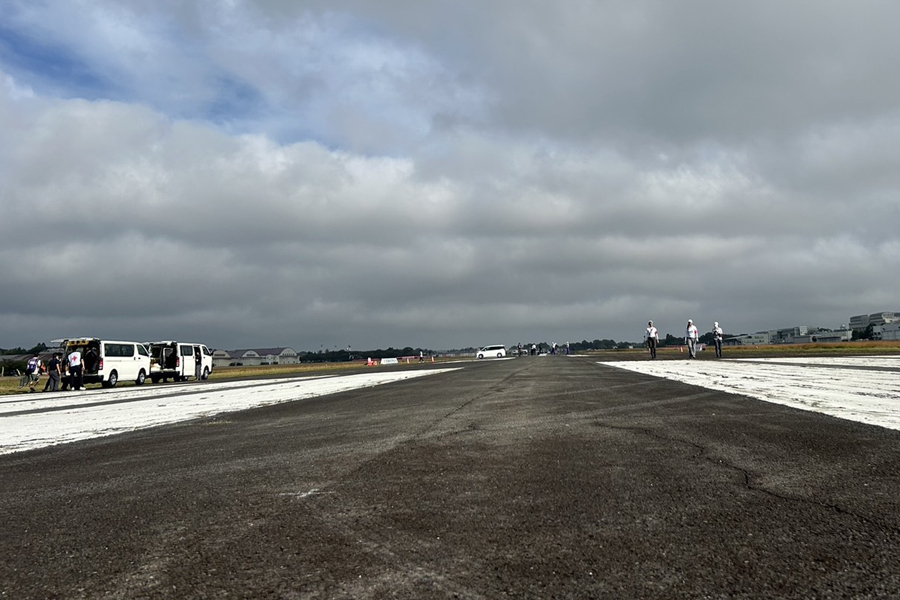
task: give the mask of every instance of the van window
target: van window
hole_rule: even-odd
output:
[[[193,351],[193,347],[191,346],[181,346],[180,348],[180,352],[182,356],[193,356],[194,352]]]
[[[135,353],[135,349],[133,344],[122,344],[108,343],[104,345],[104,353],[106,357],[132,357]]]
[[[209,351],[208,347],[204,346],[201,346],[202,350],[204,355],[209,356],[211,356],[211,352]]]
[[[138,350],[138,353],[143,356],[149,356],[149,354],[146,347],[142,344],[138,344],[137,346]]]

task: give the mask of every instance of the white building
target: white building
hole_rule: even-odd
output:
[[[850,329],[856,331],[864,331],[868,327],[869,323],[869,314],[864,314],[850,317],[849,325]]]
[[[870,325],[875,327],[892,323],[900,322],[900,312],[883,311],[864,315],[852,316],[850,320],[850,330],[863,331]]]
[[[765,345],[770,344],[770,339],[769,332],[759,332],[752,334],[745,334],[729,338],[723,341],[723,345]]]
[[[880,313],[874,313],[869,316],[869,325],[878,326],[893,323],[900,321],[900,314],[893,312],[882,312]]]
[[[894,322],[888,323],[873,328],[873,338],[878,340],[895,341],[900,340],[900,322]]]
[[[827,343],[848,342],[852,340],[852,330],[846,329],[832,331],[820,331],[804,336],[798,336],[793,339],[793,343]]]
[[[780,344],[802,343],[804,342],[796,341],[807,337],[809,335],[808,326],[795,326],[797,327],[779,329],[769,332],[771,341],[771,343]]]
[[[213,354],[214,366],[230,366],[234,365],[253,366],[268,364],[300,364],[300,358],[296,351],[289,347],[277,347],[275,348],[245,349],[229,351],[223,350],[216,350]]]

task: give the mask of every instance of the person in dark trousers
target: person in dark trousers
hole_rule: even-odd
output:
[[[651,359],[656,359],[656,352],[659,342],[659,338],[658,331],[655,327],[652,321],[648,321],[648,326],[645,332],[645,338],[647,346],[648,346]]]
[[[80,351],[76,349],[69,353],[67,360],[69,369],[69,379],[73,391],[84,391],[83,362],[82,355]]]
[[[722,351],[723,331],[718,322],[714,322],[714,327],[712,331],[715,348],[716,356],[718,358],[722,358]]]
[[[61,355],[60,365],[61,385],[61,391],[66,391],[69,387],[71,383],[70,378],[68,374],[68,363],[67,359],[63,357],[65,355]]]
[[[45,392],[49,391],[54,392],[59,390],[61,377],[61,370],[60,368],[61,362],[59,353],[54,353],[53,356],[47,365],[48,380],[45,384],[43,391]]]
[[[200,381],[202,378],[202,353],[200,347],[194,347],[195,367],[195,376],[197,381]]]

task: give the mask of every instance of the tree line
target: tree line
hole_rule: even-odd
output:
[[[24,372],[27,362],[27,358],[17,360],[9,358],[4,359],[3,356],[32,355],[44,352],[50,348],[45,343],[40,343],[29,349],[19,347],[7,349],[0,348],[0,375],[13,374]]]
[[[20,355],[42,353],[50,348],[44,343],[40,343],[30,349],[26,349],[21,347],[12,348],[8,349],[0,348],[0,355]]]

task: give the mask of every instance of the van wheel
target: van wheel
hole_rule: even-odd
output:
[[[111,388],[115,387],[118,381],[118,376],[117,371],[113,370],[109,375],[108,381],[105,383],[105,387]]]
[[[135,382],[136,385],[142,385],[144,384],[146,379],[146,375],[143,369],[142,368],[139,373],[137,378]]]
[[[503,354],[502,356],[502,353],[498,353],[497,356],[497,358],[502,358]]]
[[[209,378],[210,374],[209,369],[206,367],[204,367],[202,375],[202,379],[205,380],[206,380]]]

